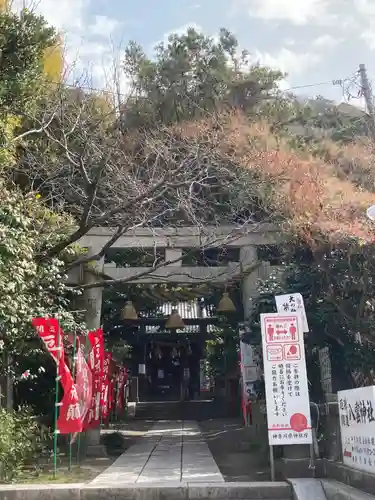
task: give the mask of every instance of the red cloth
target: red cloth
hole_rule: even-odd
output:
[[[56,318],[34,318],[32,322],[48,351],[57,364],[57,375],[63,388],[64,394],[59,406],[59,413],[56,430],[61,434],[72,434],[82,431],[82,421],[80,404],[76,386],[70,371],[65,361],[64,354],[64,349],[62,341],[62,337],[63,333]]]

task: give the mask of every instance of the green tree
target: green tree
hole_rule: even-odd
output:
[[[157,123],[168,124],[189,120],[210,114],[226,107],[234,107],[246,111],[258,105],[270,92],[276,90],[277,84],[283,75],[277,71],[250,64],[247,51],[239,53],[237,38],[224,28],[220,30],[218,40],[204,35],[190,27],[185,34],[171,34],[166,42],[162,42],[155,47],[155,59],[148,58],[140,45],[130,41],[125,53],[124,69],[127,77],[131,79],[133,91],[131,99],[127,101],[121,120],[122,128],[152,126]]]
[[[362,245],[352,241],[343,241],[335,245],[322,243],[313,250],[307,245],[298,244],[290,248],[284,257],[284,263],[269,279],[261,285],[261,296],[256,300],[251,322],[251,333],[246,341],[253,343],[260,343],[260,330],[259,315],[263,312],[275,312],[275,304],[274,295],[288,293],[301,293],[304,298],[309,327],[309,332],[305,337],[307,360],[310,365],[317,363],[316,350],[325,347],[330,347],[333,380],[336,390],[351,388],[362,384],[371,385],[374,380],[373,368],[375,360],[375,341],[373,333],[375,326],[375,292],[374,279],[375,271],[374,244]],[[319,379],[311,379],[314,388],[318,393]]]
[[[20,16],[9,11],[0,12],[0,47],[1,51],[0,74],[0,104],[2,112],[22,113],[35,102],[35,98],[39,93],[41,85],[44,81],[44,54],[46,49],[57,42],[54,29],[48,26],[45,20],[24,9]]]
[[[22,125],[24,117],[34,109],[39,96],[44,92],[44,85],[46,81],[44,70],[44,56],[46,49],[56,43],[56,38],[54,28],[48,26],[43,18],[25,10],[19,15],[12,13],[9,9],[0,9],[0,50],[1,56],[0,67],[0,168],[15,164],[15,147],[14,138],[15,130]]]
[[[40,254],[43,248],[61,240],[73,228],[73,220],[61,213],[49,210],[29,183],[29,189],[21,192],[12,182],[18,169],[17,160],[17,148],[21,133],[24,144],[32,134],[22,128],[28,116],[34,114],[42,97],[49,93],[51,88],[45,73],[45,51],[57,43],[54,29],[48,26],[44,19],[24,10],[19,16],[8,9],[0,9],[0,49],[1,53],[0,70],[0,134],[1,138],[0,161],[0,284],[2,291],[0,307],[0,336],[1,344],[0,377],[10,373],[13,381],[17,381],[20,373],[32,367],[34,374],[47,358],[31,327],[31,317],[39,315],[57,314],[68,331],[77,325],[76,318],[69,312],[70,298],[64,282],[65,253],[41,263]],[[39,362],[39,366],[35,366],[35,359]]]
[[[57,314],[67,332],[77,327],[76,318],[69,311],[70,302],[65,281],[63,256],[38,264],[38,257],[42,248],[55,244],[69,231],[72,223],[70,219],[53,213],[47,209],[41,201],[33,195],[25,196],[16,189],[9,190],[0,184],[0,285],[2,292],[0,307],[0,337],[2,341],[4,360],[11,354],[15,361],[11,368],[19,372],[28,368],[22,361],[24,356],[29,356],[40,344],[35,342],[35,333],[30,325],[32,317]],[[9,367],[2,364],[0,368],[3,374]]]

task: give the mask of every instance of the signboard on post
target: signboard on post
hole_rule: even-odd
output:
[[[298,313],[290,314],[270,313],[261,315],[261,325],[266,396],[269,445],[312,444],[312,437],[311,420],[305,357],[303,331],[301,324],[301,318]]]
[[[338,392],[341,437],[343,457],[344,464],[353,468],[372,473],[375,473],[375,386],[370,386]]]
[[[302,331],[306,333],[309,331],[308,323],[303,299],[302,295],[299,293],[292,294],[275,296],[277,312],[281,314],[292,314],[299,313],[301,317],[301,321]]]
[[[249,398],[247,397],[255,396],[254,391],[254,386],[255,382],[259,379],[259,366],[257,362],[257,358],[254,347],[242,341],[241,339],[247,328],[243,325],[240,325],[239,331],[240,341],[240,358],[241,372],[243,388],[243,397]]]

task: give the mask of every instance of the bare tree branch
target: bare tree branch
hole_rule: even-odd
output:
[[[77,222],[71,233],[56,244],[41,250],[38,260],[43,261],[59,255],[69,246],[78,242],[94,227],[112,227],[117,229],[101,249],[77,259],[68,265],[68,269],[89,261],[101,259],[127,231],[138,227],[197,226],[204,234],[204,225],[217,226],[223,223],[237,226],[256,223],[259,219],[258,211],[266,221],[271,214],[264,213],[264,192],[262,178],[238,163],[230,146],[223,147],[224,129],[217,126],[218,116],[213,127],[207,126],[201,134],[191,135],[188,129],[160,127],[156,129],[139,131],[124,137],[114,125],[113,108],[103,111],[97,104],[94,96],[58,88],[56,96],[48,101],[42,115],[30,119],[30,131],[34,122],[41,126],[45,135],[45,149],[38,149],[32,144],[26,145],[22,163],[18,167],[19,172],[26,172],[31,183],[44,195],[46,203],[56,210],[70,213]],[[258,162],[258,153],[254,150],[254,162]]]

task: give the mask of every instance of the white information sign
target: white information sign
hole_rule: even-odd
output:
[[[311,420],[303,334],[300,315],[296,313],[288,315],[277,313],[261,314],[261,324],[266,398],[269,445],[311,444],[312,440]]]
[[[308,324],[303,298],[300,293],[295,293],[293,294],[275,296],[277,312],[283,314],[290,314],[299,313],[301,316],[302,329],[306,334],[309,330]]]
[[[243,389],[245,393],[246,397],[254,395],[254,384],[258,378],[258,368],[255,357],[254,348],[248,344],[241,341],[240,342],[241,368],[241,372],[243,384]]]
[[[370,386],[349,390],[339,391],[338,396],[340,421],[343,461],[345,465],[364,471],[375,473],[375,415],[374,411],[375,405],[375,386]]]
[[[256,381],[260,378],[259,367],[258,361],[254,346],[249,345],[241,340],[242,335],[245,333],[246,329],[245,327],[240,325],[239,333],[240,339],[240,360],[242,381],[242,385],[244,393],[245,398],[248,398],[250,396],[254,396],[254,385]]]

